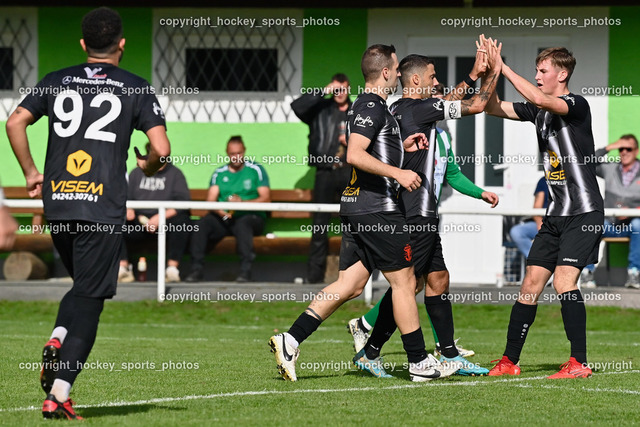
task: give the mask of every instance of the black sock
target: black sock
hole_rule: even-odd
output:
[[[504,354],[515,364],[519,362],[520,355],[526,339],[527,334],[531,326],[535,319],[537,309],[537,305],[527,305],[516,301],[512,309],[507,334],[507,344]]]
[[[458,357],[459,353],[455,345],[454,338],[454,327],[451,303],[449,297],[449,293],[443,293],[442,295],[434,296],[425,296],[424,301],[426,309],[439,341],[441,354],[445,357],[450,358]]]
[[[61,368],[55,378],[69,382],[72,386],[76,378],[82,369],[94,344],[97,332],[100,315],[102,311],[105,299],[73,296],[75,313],[73,322],[69,327],[67,336],[64,341],[64,344],[60,351],[60,364]]]
[[[288,332],[300,344],[314,332],[323,321],[318,318],[309,314],[305,310],[298,318],[291,327]]]
[[[374,359],[379,356],[382,346],[388,341],[395,331],[397,327],[393,313],[392,290],[390,287],[382,299],[379,308],[379,313],[372,333],[364,348],[367,358]]]
[[[55,327],[63,327],[69,330],[73,321],[75,315],[76,309],[75,302],[72,290],[69,290],[64,296],[60,302],[57,316],[54,328]]]
[[[559,295],[561,303],[561,311],[566,335],[571,344],[571,356],[575,358],[578,363],[587,364],[586,326],[586,311],[583,298],[581,294],[580,290],[572,290]]]
[[[424,338],[420,327],[418,329],[412,332],[407,334],[401,335],[401,337],[405,351],[406,351],[409,363],[417,363],[423,361],[427,356],[427,352],[425,346]]]

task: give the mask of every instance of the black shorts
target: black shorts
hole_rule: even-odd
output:
[[[604,221],[604,213],[596,211],[572,216],[545,216],[541,227],[535,238],[527,260],[527,265],[534,265],[543,267],[553,272],[558,265],[566,265],[573,266],[581,270],[587,265],[597,263],[599,245],[602,235],[602,225]]]
[[[369,272],[378,269],[383,272],[397,270],[413,266],[409,233],[405,229],[405,224],[404,216],[400,213],[393,213],[381,212],[370,214],[351,216],[341,216],[342,228],[342,237],[339,270],[345,270],[361,260]]]
[[[410,241],[413,253],[413,258],[416,278],[437,271],[443,271],[447,270],[443,256],[440,236],[438,230],[439,222],[439,218],[414,217],[407,220],[407,226],[410,233]]]
[[[80,221],[51,221],[52,239],[59,254],[73,281],[72,291],[74,296],[97,298],[110,298],[115,296],[122,239],[121,225],[109,225]]]

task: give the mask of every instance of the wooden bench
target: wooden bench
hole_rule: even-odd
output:
[[[262,255],[307,255],[309,251],[310,237],[282,237],[268,238],[264,236],[256,236],[254,240],[254,247],[257,254]],[[25,251],[37,253],[51,252],[53,248],[52,240],[49,234],[18,234],[12,251]],[[312,198],[312,190],[304,189],[271,189],[271,196],[272,202],[304,203],[311,202]],[[40,225],[44,223],[42,208],[9,208],[13,214],[20,214],[33,215],[32,225]],[[236,242],[234,237],[228,236],[217,244],[212,253],[218,255],[236,253],[235,248]],[[289,211],[285,212],[275,211],[271,213],[271,218],[296,219],[305,219],[311,217],[311,213],[304,211]],[[9,199],[29,199],[25,187],[4,187],[5,197]],[[341,239],[338,235],[330,238],[329,249],[329,254],[334,255],[339,254]],[[205,201],[208,189],[194,189],[190,191],[192,201]],[[201,217],[207,214],[207,210],[194,210],[190,211],[193,216]]]
[[[294,189],[290,190],[278,189],[271,189],[271,201],[274,202],[299,203],[308,203],[312,201],[312,191],[308,189]],[[312,213],[303,211],[298,212],[292,211],[274,211],[269,215],[273,218],[310,218]],[[191,189],[190,193],[192,201],[205,201],[209,189]],[[202,217],[210,211],[194,209],[190,212],[194,216]]]

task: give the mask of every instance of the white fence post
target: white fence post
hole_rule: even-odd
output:
[[[158,225],[158,240],[157,244],[158,248],[157,261],[157,298],[158,302],[163,302],[166,291],[165,277],[166,251],[166,207],[160,207],[158,211],[159,218]]]

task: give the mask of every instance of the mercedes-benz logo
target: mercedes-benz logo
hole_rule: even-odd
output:
[[[66,85],[70,83],[71,83],[72,79],[72,77],[70,76],[66,76],[62,79],[62,83]]]

